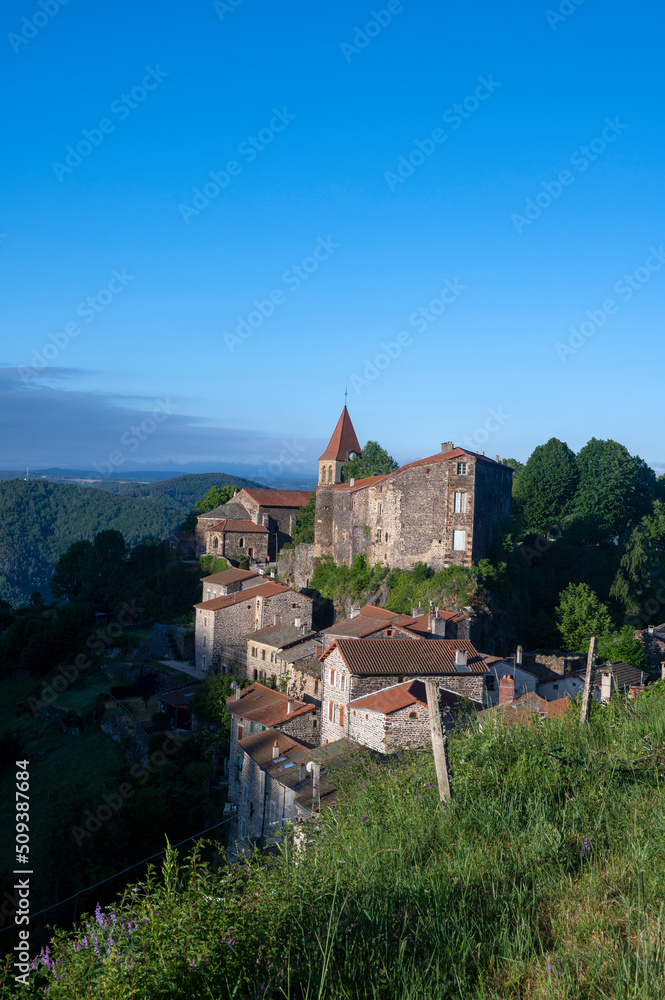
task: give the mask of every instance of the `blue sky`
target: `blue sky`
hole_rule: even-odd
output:
[[[663,356],[662,313],[665,279],[662,112],[662,12],[647,3],[583,2],[443,5],[432,0],[391,0],[390,4],[324,0],[316,4],[251,0],[94,5],[75,0],[7,0],[0,14],[0,71],[5,95],[0,254],[2,262],[2,468],[60,465],[104,469],[265,466],[284,476],[308,473],[336,423],[348,387],[348,405],[360,440],[377,439],[401,462],[433,453],[446,440],[524,461],[535,446],[556,435],[578,450],[591,436],[616,438],[658,468],[665,463],[655,396]]]

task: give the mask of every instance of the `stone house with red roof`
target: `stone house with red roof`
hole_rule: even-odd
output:
[[[246,525],[249,521],[255,527],[260,526],[268,532],[267,538],[259,544],[255,539],[243,548],[253,547],[258,554],[260,547],[267,544],[267,554],[272,561],[281,547],[292,539],[292,532],[296,517],[301,508],[307,504],[312,496],[312,492],[248,488],[242,488],[232,499],[197,518],[196,534],[199,556],[211,552],[218,553],[220,541],[214,546],[216,534],[213,529],[209,550],[207,538],[210,531],[221,522],[226,522],[225,532],[231,534],[234,530],[228,522],[242,522],[245,527],[237,529],[245,534],[250,532]]]
[[[321,655],[322,671],[321,737],[324,741],[337,739],[342,735],[350,736],[353,719],[351,704],[368,695],[414,680],[435,679],[440,687],[483,705],[490,701],[486,688],[488,677],[494,679],[493,668],[499,663],[507,674],[510,668],[498,658],[479,653],[469,640],[434,639],[419,641],[397,638],[365,638],[361,639],[339,638]]]
[[[415,679],[383,688],[375,692],[350,701],[348,707],[348,738],[382,753],[390,753],[401,747],[419,748],[428,745],[431,741],[430,717],[424,681]],[[470,701],[465,695],[439,687],[440,708],[442,723],[448,731],[453,728],[461,711],[467,711]],[[482,702],[472,701],[473,708],[477,711],[484,709]]]
[[[257,524],[249,519],[233,520],[225,518],[210,525],[205,531],[206,549],[206,554],[238,560],[244,558],[254,562],[264,562],[268,560],[269,543],[269,529],[262,524]]]
[[[319,460],[319,483],[316,494],[314,557],[329,556],[338,564],[351,565],[354,555],[365,554],[371,564],[382,563],[392,568],[410,569],[415,562],[422,562],[436,570],[453,565],[470,566],[486,556],[502,519],[511,512],[512,469],[481,454],[454,447],[451,441],[442,444],[440,453],[410,463],[387,474],[342,483],[343,459],[360,450],[346,406],[328,446]]]
[[[244,688],[237,687],[235,694],[226,701],[227,710],[231,718],[230,751],[229,759],[233,764],[238,742],[245,737],[272,727],[310,747],[320,745],[320,712],[317,706],[294,699],[259,682]]]
[[[250,589],[195,604],[195,664],[198,669],[208,671],[215,666],[224,669],[235,662],[242,664],[246,663],[246,638],[248,633],[264,628],[270,624],[295,624],[297,619],[309,632],[312,621],[312,599],[274,581],[269,581]]]
[[[266,583],[265,576],[253,571],[234,569],[230,569],[202,578],[202,600],[209,600],[219,597],[224,597],[242,590],[247,590]]]

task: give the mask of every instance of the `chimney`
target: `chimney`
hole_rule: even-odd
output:
[[[515,661],[516,666],[521,666],[523,661],[523,647],[520,645],[517,646]]]
[[[455,652],[455,666],[462,668],[467,668],[467,661],[468,655],[466,650],[458,649]]]
[[[290,698],[287,703],[287,714],[292,714],[294,710],[294,701]]]
[[[514,698],[514,678],[508,675],[503,675],[499,683],[499,705],[503,705],[512,702]]]
[[[355,483],[355,480],[352,476],[349,481],[349,486],[352,487],[353,487]]]
[[[305,780],[306,776],[306,763],[300,763],[299,768],[299,781]]]
[[[649,625],[648,628],[648,634],[653,636],[655,628],[653,625]]]
[[[271,569],[270,574],[271,579],[274,579],[275,577],[275,573],[274,569]]]
[[[295,628],[300,629],[301,627],[301,618],[297,616],[294,620],[294,624]]]
[[[601,675],[601,701],[605,702],[610,700],[612,691],[613,681],[612,673],[609,671],[603,671]]]
[[[279,746],[277,741],[274,741],[272,751],[272,758],[273,760],[277,759],[280,755]]]
[[[280,623],[280,617],[278,613],[274,613],[273,616],[273,626],[278,626]]]
[[[444,638],[446,631],[446,624],[445,619],[441,618],[439,614],[439,608],[430,603],[428,618],[428,627],[431,634],[439,637]]]
[[[352,607],[349,617],[349,620],[353,619],[359,616],[360,614],[360,607]]]
[[[450,441],[441,443],[441,454],[446,453],[453,450],[453,443]]]
[[[499,463],[500,459],[498,453],[495,457],[495,460],[497,464]]]
[[[422,606],[418,605],[418,607],[414,608],[412,608],[412,617],[416,618],[418,617],[422,617],[424,613],[424,608],[423,610]]]
[[[665,681],[665,660],[664,660],[662,661],[661,662],[661,679]]]

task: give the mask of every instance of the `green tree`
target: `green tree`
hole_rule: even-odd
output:
[[[295,544],[314,542],[315,522],[315,504],[316,498],[314,493],[309,502],[303,507],[299,511],[295,521],[292,537]]]
[[[195,503],[195,507],[200,515],[214,509],[226,503],[234,496],[236,489],[235,484],[228,484],[220,487],[213,487],[209,489],[201,500]]]
[[[357,480],[377,475],[383,475],[393,471],[398,468],[398,463],[375,441],[368,441],[362,451],[362,457],[357,456],[344,462],[342,472],[342,478],[346,483],[352,478]]]
[[[92,544],[87,539],[72,544],[60,558],[57,563],[49,584],[51,590],[56,598],[65,598],[69,600],[74,600],[80,596],[89,582],[94,565],[94,552]]]
[[[612,632],[612,622],[608,609],[586,583],[571,584],[561,594],[555,614],[564,649],[572,652],[587,653],[591,637],[595,636],[599,639]]]
[[[613,440],[604,441],[593,438],[582,449],[578,456],[579,483],[574,502],[575,517],[588,523],[590,537],[610,538],[620,534],[648,513],[655,497],[656,485],[655,474],[640,457],[632,457],[624,446]]]
[[[502,460],[502,464],[507,466],[513,470],[513,477],[512,481],[513,485],[513,493],[515,493],[516,484],[521,474],[525,468],[525,465],[517,460],[512,458],[506,458]]]
[[[647,666],[647,658],[646,653],[640,642],[636,639],[633,628],[628,624],[617,632],[609,633],[599,638],[598,647],[598,657],[601,661],[610,662],[622,661],[642,670]]]
[[[551,529],[559,525],[571,508],[578,482],[577,464],[574,452],[564,443],[554,437],[545,444],[536,448],[517,478],[513,490],[515,506],[522,518],[527,531],[547,533]]]
[[[616,599],[622,607],[626,615],[633,616],[638,613],[652,582],[652,573],[655,563],[655,554],[652,550],[650,537],[646,528],[642,524],[633,529],[629,542],[620,562],[619,568],[610,589],[610,596]]]

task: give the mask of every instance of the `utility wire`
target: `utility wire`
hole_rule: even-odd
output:
[[[36,913],[30,913],[31,919],[51,910],[74,899],[81,894],[89,891],[165,853],[170,848],[165,848],[147,858],[143,859],[84,889],[78,891],[71,896],[47,907]],[[191,840],[200,837],[214,829],[230,821],[235,816],[231,816],[226,819],[212,826],[201,832],[184,839],[178,843],[169,846],[174,849]],[[7,927],[0,930],[0,934],[18,925],[15,922]]]

